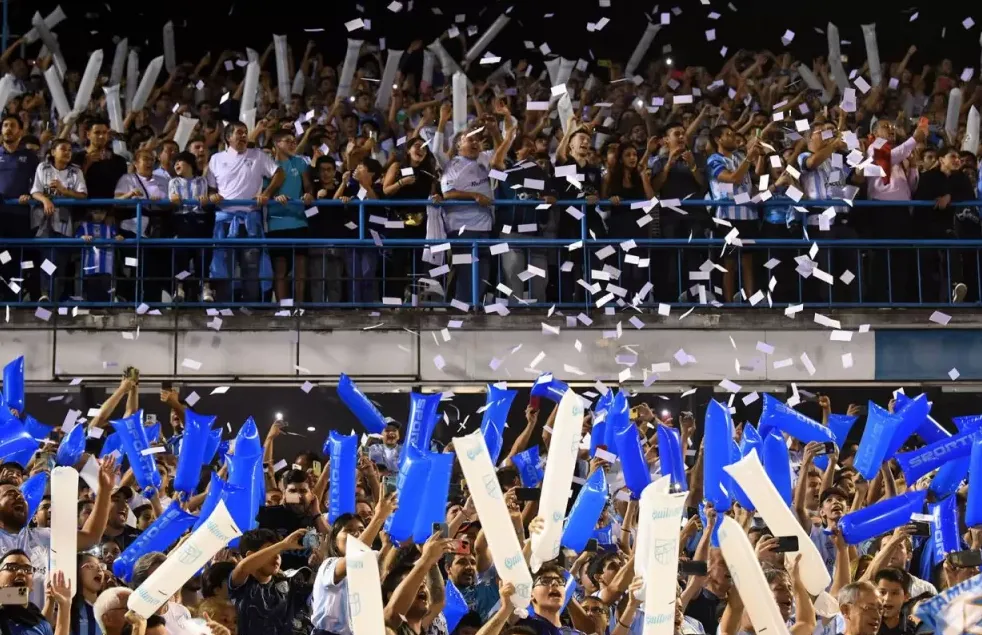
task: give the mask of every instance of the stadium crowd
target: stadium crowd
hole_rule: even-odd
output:
[[[0,269],[4,299],[26,301],[219,300],[376,303],[393,297],[399,303],[434,292],[465,302],[499,293],[513,302],[578,302],[607,290],[625,302],[743,302],[766,295],[773,301],[978,302],[978,253],[971,249],[808,249],[807,239],[976,239],[982,236],[976,209],[955,204],[977,198],[978,102],[982,89],[970,68],[959,74],[949,60],[922,60],[913,45],[903,58],[845,71],[839,61],[817,57],[810,66],[785,52],[725,51],[721,68],[678,68],[649,41],[639,61],[547,59],[545,70],[525,60],[470,59],[454,99],[452,73],[461,68],[444,47],[466,46],[466,35],[454,27],[433,45],[416,40],[402,53],[355,41],[351,60],[325,59],[312,39],[297,59],[290,49],[209,54],[160,74],[157,61],[142,76],[122,41],[112,63],[89,64],[90,78],[29,36],[12,43],[0,60],[5,71],[0,190],[8,203],[0,209],[0,238],[68,238],[121,241],[51,249],[18,245]],[[282,244],[221,249],[218,243],[136,249],[137,238],[278,238]],[[391,240],[444,238],[499,239],[498,249],[482,245],[475,265],[470,246],[455,244],[452,250],[409,248]],[[136,227],[136,206],[80,205],[67,199],[144,200]],[[801,239],[803,247],[752,249],[750,240]],[[291,244],[292,239],[371,239],[370,244]],[[684,199],[732,199],[738,204],[707,207],[684,205]],[[508,239],[558,240],[564,243],[508,247]],[[613,252],[596,243],[576,252],[582,239],[610,239]],[[725,240],[712,248],[685,242],[710,237]],[[843,199],[850,204],[809,206],[807,200]],[[889,203],[910,200],[935,201],[925,208]],[[671,247],[635,241],[674,238]],[[537,201],[541,204],[489,204],[494,200]],[[221,204],[232,199],[255,200],[254,206]],[[851,201],[878,200],[876,207],[853,207]],[[473,291],[471,268],[477,266],[480,289]],[[359,211],[360,200],[385,201]],[[430,199],[427,208],[399,203]],[[313,205],[332,198],[344,205]],[[578,206],[551,204],[580,199]]]
[[[734,427],[726,406],[712,401],[704,413],[679,412],[678,420],[610,391],[583,410],[578,396],[551,404],[557,384],[547,376],[536,383],[522,417],[508,415],[516,392],[494,388],[488,397],[489,426],[441,446],[431,442],[441,395],[414,395],[406,427],[349,398],[358,391],[343,379],[338,396],[375,433],[345,436],[333,431],[323,450],[280,459],[275,442],[291,429],[283,419],[271,422],[262,443],[250,419],[229,443],[230,434],[187,406],[175,389],[162,389],[159,399],[170,408],[169,422],[143,421],[137,369],[127,369],[116,391],[87,419],[49,427],[31,418],[13,374],[5,373],[0,479],[0,627],[8,633],[206,635],[266,634],[403,635],[598,635],[780,632],[858,635],[970,632],[940,619],[936,605],[925,615],[916,608],[961,583],[979,586],[980,529],[966,524],[975,512],[963,471],[914,473],[909,463],[862,459],[875,435],[865,434],[858,445],[849,430],[865,415],[867,428],[890,422],[903,451],[923,445],[908,435],[912,423],[926,440],[926,398],[898,395],[887,407],[849,405],[847,415],[834,414],[828,397],[818,397],[821,421],[811,420],[768,396],[757,429],[748,422]],[[164,563],[187,556],[181,537],[194,521],[218,515],[216,498],[227,504],[244,532],[234,546],[221,541],[202,570],[187,569],[142,617],[138,611],[147,579]],[[720,480],[718,447],[742,448],[723,461],[766,468],[777,510],[751,479]],[[365,586],[363,551],[376,550],[377,630],[364,630],[373,592]],[[62,538],[77,530],[77,556],[57,558],[73,567],[70,585],[51,552],[60,525]],[[534,573],[524,584],[515,581],[521,566],[501,554],[515,536]],[[77,510],[63,503],[76,495],[44,487],[79,468]],[[673,501],[677,510],[665,529],[656,507],[650,521],[649,494]],[[780,430],[806,436],[827,429],[836,443],[805,442]],[[952,511],[923,517],[925,496]],[[978,416],[955,419],[960,431],[977,430]],[[217,442],[191,459],[202,433]],[[475,478],[473,459],[485,456],[487,477]],[[150,442],[134,449],[126,439],[135,429]],[[563,535],[544,547],[536,538],[556,529]],[[654,609],[650,592],[660,593],[671,610]],[[775,623],[759,612],[762,601],[773,607]],[[518,434],[501,444],[508,419]],[[546,505],[559,511],[551,530]],[[556,448],[573,438],[572,454]],[[954,529],[953,543],[937,534]],[[900,502],[901,514],[882,511]],[[434,476],[444,464],[442,486]],[[496,517],[489,504],[508,512]],[[670,575],[654,577],[663,564]],[[418,469],[430,465],[421,482]]]

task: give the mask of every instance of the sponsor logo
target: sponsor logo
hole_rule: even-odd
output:
[[[662,539],[654,538],[654,554],[655,561],[663,565],[670,565],[672,561],[673,557],[677,557],[678,543],[677,539]]]
[[[667,623],[674,620],[674,615],[666,613],[662,613],[660,614],[653,614],[655,615],[647,614],[645,616],[645,625],[655,625]]]
[[[356,592],[357,593],[349,593],[349,604],[351,615],[351,617],[357,617],[361,612],[362,607],[361,602],[360,594]]]
[[[505,567],[509,570],[513,569],[521,560],[521,554],[517,554],[513,556],[505,559]]]

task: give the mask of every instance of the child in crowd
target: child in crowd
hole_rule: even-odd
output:
[[[175,177],[170,180],[168,186],[168,198],[178,207],[174,210],[173,225],[175,237],[204,239],[211,238],[213,231],[213,218],[205,209],[210,203],[207,181],[201,174],[194,154],[185,151],[178,154],[174,162]],[[203,278],[210,250],[203,247],[188,247],[175,250],[175,271],[179,271],[175,297],[179,302],[184,300],[197,301],[200,282]],[[205,301],[213,301],[213,293],[206,281],[200,297]]]
[[[111,302],[113,298],[114,266],[114,248],[106,245],[92,245],[83,248],[81,275],[84,300],[94,302]],[[111,217],[107,217],[106,209],[95,209],[87,211],[87,220],[80,223],[74,236],[88,242],[95,240],[112,240],[121,241],[125,238],[117,233],[117,229]]]

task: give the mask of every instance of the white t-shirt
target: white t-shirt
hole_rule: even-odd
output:
[[[167,609],[163,614],[165,621],[165,627],[169,635],[199,635],[198,629],[189,629],[187,622],[193,619],[188,609],[177,602],[169,601]]]
[[[33,585],[29,598],[30,602],[39,607],[44,606],[44,591],[45,581],[47,577],[50,551],[50,529],[26,527],[16,534],[12,534],[0,529],[0,557],[13,549],[20,549],[29,555],[31,563],[35,569],[33,576]]]
[[[230,148],[212,156],[209,162],[207,177],[209,187],[216,189],[221,197],[228,200],[237,199],[252,199],[263,190],[263,178],[272,178],[279,167],[270,156],[258,149],[252,147],[241,154]],[[247,206],[222,208],[225,212],[238,211],[250,211],[255,208]]]
[[[154,172],[147,178],[135,173],[129,173],[121,176],[116,185],[114,195],[118,196],[134,191],[142,192],[140,198],[161,199],[165,201],[168,197],[168,186],[169,178]],[[135,217],[121,221],[120,228],[133,234],[137,233]],[[141,236],[146,236],[150,218],[145,215],[141,215]]]
[[[56,180],[60,182],[62,186],[76,193],[87,194],[87,188],[82,171],[78,166],[70,164],[63,170],[57,169],[53,163],[46,161],[38,165],[30,194],[41,193],[52,199],[61,197],[51,185]],[[31,210],[31,228],[40,228],[45,224],[50,224],[50,231],[65,236],[72,237],[71,207],[56,207],[55,214],[49,217],[44,214],[42,206],[33,206]],[[49,235],[48,231],[39,231],[39,235]]]
[[[441,189],[444,194],[450,191],[479,193],[490,199],[493,195],[489,174],[493,152],[489,151],[482,151],[475,160],[458,155],[449,161],[441,180]],[[462,229],[485,232],[491,231],[493,222],[492,208],[475,205],[458,205],[444,207],[448,233]]]
[[[352,631],[348,603],[348,582],[347,577],[339,583],[335,583],[335,569],[340,558],[336,557],[326,558],[319,568],[315,580],[311,599],[312,617],[312,622],[315,629],[325,630],[336,635],[352,635]]]

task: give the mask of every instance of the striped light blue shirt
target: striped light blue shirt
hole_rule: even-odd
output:
[[[198,200],[209,192],[206,177],[195,177],[191,179],[187,179],[182,177],[175,177],[168,182],[168,198],[172,198],[176,195],[182,200]],[[179,209],[174,210],[173,214],[186,214],[193,213],[200,214],[204,213],[199,204],[182,204]]]
[[[710,195],[713,200],[731,199],[740,193],[752,195],[752,183],[749,169],[741,182],[731,185],[718,180],[721,173],[725,171],[732,172],[737,171],[744,158],[742,154],[734,153],[727,157],[715,152],[707,159],[707,171],[710,178]],[[716,210],[716,217],[731,220],[758,220],[758,214],[755,207],[747,206],[719,206]]]
[[[113,248],[102,245],[91,245],[84,248],[82,256],[82,276],[113,274],[114,260]],[[90,236],[94,239],[113,239],[117,235],[116,226],[86,221],[81,223],[76,231],[76,237]]]
[[[851,168],[844,164],[839,168],[833,167],[832,158],[828,159],[811,171],[807,167],[807,159],[812,156],[812,152],[804,152],[798,156],[798,164],[801,174],[800,181],[806,198],[815,200],[830,199],[843,199],[848,198],[846,188]],[[808,225],[818,225],[818,215],[822,210],[810,210],[808,221]],[[836,214],[848,214],[850,208],[846,205],[834,207]]]

